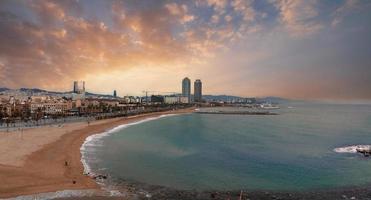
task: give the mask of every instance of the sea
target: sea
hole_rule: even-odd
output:
[[[272,111],[279,115],[242,115],[200,114],[195,113],[174,115],[166,115],[116,127],[103,133],[91,136],[87,139],[81,149],[83,162],[87,173],[106,175],[108,179],[100,183],[107,187],[114,185],[118,191],[122,183],[142,184],[165,187],[182,190],[236,190],[305,191],[310,190],[371,185],[371,159],[356,153],[357,145],[371,145],[371,105],[330,104],[297,102],[280,105],[280,109]]]

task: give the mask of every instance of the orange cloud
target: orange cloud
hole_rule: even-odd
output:
[[[277,84],[272,81],[265,85],[258,79],[262,73],[250,74],[250,68],[263,71],[269,66],[287,62],[287,68],[302,64],[292,58],[307,48],[299,48],[287,55],[279,53],[286,51],[296,41],[307,44],[302,38],[308,39],[320,36],[321,31],[341,21],[350,8],[354,9],[353,0],[349,0],[340,5],[323,20],[320,1],[288,0],[267,0],[268,9],[257,6],[260,2],[251,0],[163,1],[101,1],[99,6],[84,0],[66,0],[62,1],[52,0],[29,0],[25,1],[0,1],[0,86],[16,88],[21,87],[37,87],[49,89],[64,90],[70,88],[72,80],[84,79],[91,83],[92,90],[103,92],[118,85],[115,81],[130,86],[130,92],[146,89],[151,86],[171,90],[179,89],[175,82],[184,76],[205,79],[205,92],[209,91],[215,93],[219,90],[230,92],[229,86],[242,95],[261,95],[277,91],[285,95],[300,94],[300,88],[305,88],[306,84],[297,84],[290,86],[291,82]],[[268,79],[285,81],[289,78],[276,75]],[[312,86],[313,94],[323,95],[318,86]],[[285,65],[272,69],[272,74],[281,72]],[[361,85],[355,79],[360,80],[353,77],[346,80],[356,85]],[[324,91],[333,89],[333,85],[325,83]],[[365,65],[351,65],[357,66],[356,70],[365,71]],[[135,83],[126,84],[125,79]],[[315,55],[312,61],[322,56]],[[276,9],[271,10],[271,2]],[[99,12],[95,12],[95,7],[99,7]],[[260,89],[259,85],[264,85],[264,90]],[[161,75],[165,76],[162,80],[158,80]],[[321,45],[310,43],[310,46]],[[337,59],[331,59],[336,64]],[[237,82],[234,77],[240,77]],[[339,81],[334,78],[332,82]]]
[[[318,15],[317,7],[317,0],[273,0],[275,6],[279,9],[281,18],[280,17],[281,22],[287,29],[287,30],[291,35],[300,37],[312,34],[318,32],[324,26],[315,19]]]
[[[115,24],[115,28],[110,28],[102,21],[83,18],[79,13],[82,9],[78,1],[32,1],[27,5],[37,17],[39,23],[31,22],[11,13],[0,15],[2,23],[0,25],[1,58],[2,62],[1,73],[7,77],[0,80],[0,84],[12,87],[37,87],[59,89],[65,88],[73,80],[91,74],[96,74],[110,70],[122,70],[144,65],[157,66],[171,65],[175,67],[185,63],[197,62],[203,58],[210,56],[215,49],[223,46],[224,39],[214,41],[211,37],[207,38],[203,36],[208,29],[196,28],[195,36],[187,37],[180,37],[188,31],[185,24],[195,19],[193,15],[189,14],[188,7],[183,4],[172,3],[152,9],[148,9],[131,12],[126,10],[125,2],[116,1],[112,5],[112,16]],[[179,27],[182,31],[177,35],[173,35],[173,27]],[[220,39],[226,37],[219,34]],[[40,76],[45,73],[48,76]]]

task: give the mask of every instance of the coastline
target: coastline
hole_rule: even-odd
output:
[[[239,199],[241,192],[236,190],[230,191],[219,191],[179,190],[162,186],[150,185],[143,183],[136,183],[126,182],[121,196],[111,196],[91,177],[84,175],[84,169],[81,149],[88,138],[97,135],[107,134],[107,132],[115,132],[116,129],[156,118],[166,115],[189,113],[194,110],[191,109],[153,113],[121,118],[116,118],[92,122],[88,127],[86,123],[72,124],[67,124],[61,128],[58,128],[63,130],[67,129],[71,131],[64,134],[55,141],[47,143],[40,149],[26,156],[27,158],[22,165],[18,166],[3,165],[0,158],[0,177],[6,184],[0,184],[0,198],[23,199],[34,199],[35,195],[39,199],[49,199],[68,200],[73,199],[86,200],[105,199],[110,200],[123,199],[148,199],[147,194],[150,194],[151,199],[178,199],[182,200],[189,199]],[[244,190],[241,199],[286,199],[290,200],[299,199],[369,199],[371,192],[371,188],[367,185],[362,186],[354,186],[326,189],[317,189],[305,191],[281,191],[259,190]],[[68,167],[64,166],[64,161],[68,159],[69,164]],[[33,128],[33,131],[38,131],[45,127]],[[72,179],[76,181],[76,184],[71,183]],[[7,187],[7,182],[12,184]]]
[[[81,161],[84,167],[84,172],[85,174],[89,174],[91,176],[97,175],[99,174],[94,174],[91,170],[89,165],[86,162],[84,152],[85,152],[87,147],[89,146],[93,146],[97,145],[95,143],[100,141],[100,139],[108,136],[128,127],[146,122],[159,119],[165,117],[174,116],[178,114],[173,112],[174,113],[166,113],[159,115],[146,117],[144,118],[139,120],[139,119],[132,122],[122,124],[112,128],[103,132],[91,135],[89,135],[81,146],[80,151],[82,154]]]
[[[8,198],[26,195],[59,191],[64,190],[73,190],[92,189],[99,190],[100,188],[94,179],[84,174],[84,167],[81,161],[82,155],[80,149],[89,136],[102,133],[118,126],[168,114],[180,114],[193,112],[193,108],[143,114],[130,117],[116,118],[98,121],[93,122],[89,125],[81,123],[72,129],[58,135],[57,139],[51,140],[35,151],[27,152],[23,161],[15,164],[3,163],[0,162],[0,179],[3,180],[3,184],[0,184],[0,198]],[[41,129],[35,128],[31,130],[35,132]],[[21,132],[20,137],[23,137],[26,133]],[[66,127],[63,127],[59,130],[62,130]],[[67,160],[67,166],[64,164]],[[6,149],[11,151],[11,148]]]

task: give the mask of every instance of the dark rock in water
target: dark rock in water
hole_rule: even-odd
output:
[[[93,176],[93,179],[107,179],[107,176],[106,175],[102,175],[98,174],[100,175]]]
[[[371,149],[367,148],[357,148],[356,150],[357,152],[362,154],[366,157],[369,157],[371,153]]]

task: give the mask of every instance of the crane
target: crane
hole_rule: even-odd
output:
[[[157,91],[151,91],[145,90],[141,92],[145,93],[146,99],[146,104],[148,104],[148,94],[149,92],[153,93]]]

